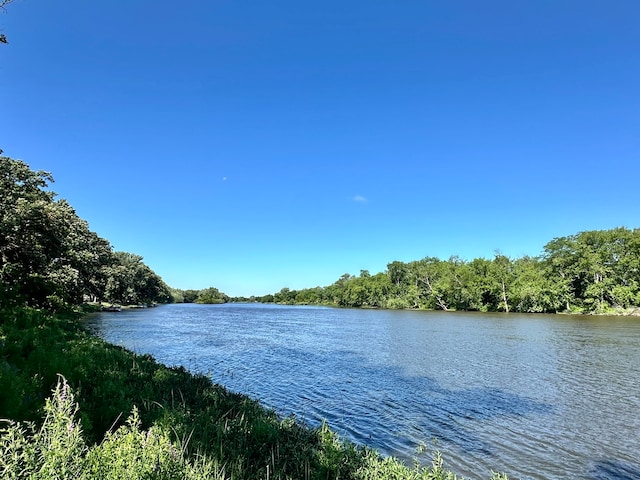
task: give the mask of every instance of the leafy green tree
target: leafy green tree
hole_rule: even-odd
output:
[[[295,303],[303,305],[315,305],[323,303],[323,296],[324,292],[322,287],[319,286],[314,288],[304,289],[297,291],[295,298]]]
[[[447,296],[449,305],[457,310],[470,310],[472,303],[472,287],[474,280],[472,271],[467,262],[456,256],[451,256],[446,264],[448,271],[448,283]]]
[[[348,273],[344,273],[338,280],[332,284],[325,288],[324,293],[325,298],[328,303],[340,306],[347,306],[346,291],[348,282],[351,280],[352,276]]]
[[[360,307],[368,305],[368,286],[366,282],[366,278],[360,277],[352,277],[346,284],[342,298],[343,306],[352,307]]]
[[[498,295],[499,291],[499,285],[496,280],[493,261],[483,258],[477,258],[466,264],[466,269],[461,270],[464,274],[467,300],[468,302],[466,309],[473,311],[497,311],[500,300]]]
[[[418,287],[416,274],[412,270],[411,265],[400,261],[395,261],[388,264],[386,272],[389,278],[390,287],[386,306],[393,309],[418,308],[420,295]]]
[[[195,303],[201,291],[192,289],[188,289],[183,292],[184,298],[184,302],[187,303]]]
[[[49,260],[51,250],[54,246],[51,237],[47,232],[45,207],[53,203],[54,193],[45,190],[53,179],[48,172],[31,170],[26,163],[6,157],[0,157],[0,284],[2,291],[0,298],[5,301],[16,299],[28,299]]]
[[[547,267],[539,258],[526,256],[514,261],[513,265],[514,273],[514,279],[509,288],[509,297],[512,303],[514,311],[529,313],[540,313],[557,312],[563,308],[562,293],[562,288],[560,284],[555,282]]]
[[[272,294],[269,294],[259,297],[259,302],[262,303],[274,303],[275,301],[274,295]]]
[[[543,260],[560,286],[567,310],[572,310],[572,306],[592,312],[605,311],[612,306],[627,307],[638,302],[638,286],[640,282],[640,233],[638,229],[617,228],[610,230],[586,231],[566,237],[555,238],[544,247]]]
[[[389,277],[383,272],[370,276],[366,277],[367,297],[366,301],[368,306],[376,308],[384,307],[390,288],[390,284]]]
[[[184,291],[179,289],[173,288],[170,287],[170,292],[172,300],[172,303],[186,303],[188,302],[185,302]]]
[[[47,189],[54,178],[48,172],[31,170],[26,163],[6,157],[0,157],[0,299],[5,303],[20,303],[40,307],[53,308],[81,303],[85,295],[97,297],[104,287],[104,267],[111,259],[111,247],[108,242],[89,230],[87,223],[78,217],[72,207],[64,200],[55,200],[55,194]]]
[[[492,263],[493,267],[490,271],[490,282],[493,283],[495,291],[494,294],[495,302],[494,300],[495,309],[509,313],[510,309],[509,302],[509,292],[515,277],[511,260],[507,257],[497,252]]]
[[[170,289],[155,272],[142,262],[143,258],[141,256],[125,252],[115,252],[113,256],[113,264],[105,268],[106,276],[105,299],[112,303],[117,303],[129,305],[156,303],[166,303],[172,300]]]
[[[447,297],[451,296],[450,280],[449,276],[450,270],[446,261],[440,260],[434,257],[428,257],[424,259],[410,264],[415,280],[415,285],[419,292],[422,306],[431,309],[440,309],[445,311],[449,310],[449,302]]]
[[[560,237],[553,239],[545,245],[542,259],[547,270],[554,280],[563,305],[566,311],[572,311],[572,306],[581,295],[581,287],[579,279],[579,269],[577,263],[577,254],[575,240],[570,237]]]
[[[220,292],[217,288],[212,287],[199,291],[196,301],[196,303],[205,304],[220,304],[229,302],[229,298],[225,293]]]
[[[361,270],[360,275],[358,277],[347,274],[342,275],[340,279],[322,291],[326,303],[344,307],[365,307],[376,308],[385,306],[387,302],[387,296],[389,289],[388,275],[381,273],[371,276],[367,270]]]
[[[296,297],[298,293],[296,290],[292,290],[287,287],[283,287],[278,293],[274,294],[274,302],[280,304],[285,304],[292,305],[296,303]]]
[[[393,261],[387,265],[387,272],[392,288],[391,294],[399,295],[404,294],[409,283],[409,273],[407,264],[400,261]]]

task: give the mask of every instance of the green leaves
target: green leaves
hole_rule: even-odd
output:
[[[82,303],[85,298],[93,300],[107,299],[112,302],[130,304],[171,301],[169,289],[159,276],[142,262],[142,257],[124,252],[113,253],[110,243],[91,231],[86,221],[80,218],[68,202],[55,199],[55,194],[47,189],[53,181],[51,174],[43,171],[32,171],[26,163],[6,157],[0,157],[0,305],[28,305],[51,310],[57,310]]]
[[[156,273],[143,263],[141,256],[125,252],[116,252],[112,255],[110,264],[104,267],[103,272],[105,278],[104,297],[108,302],[129,305],[157,303],[166,303],[171,301],[171,293],[169,288]]]
[[[557,282],[568,311],[573,307],[587,312],[602,313],[615,308],[628,308],[638,303],[640,291],[640,229],[628,229],[623,227],[610,230],[586,231],[571,236],[554,239],[546,245],[543,257],[544,263],[550,274]]]
[[[205,304],[220,304],[225,303],[230,299],[227,295],[221,292],[217,288],[211,287],[200,291],[196,299],[196,303]]]
[[[49,183],[54,181],[49,173],[41,171],[33,172],[24,162],[0,156],[0,298],[4,303],[23,304],[54,309],[64,306],[81,303],[83,294],[96,292],[98,284],[95,280],[96,272],[111,254],[110,244],[89,230],[87,223],[78,217],[72,207],[65,200],[55,200],[55,194],[47,190]]]
[[[53,392],[52,397],[46,400],[44,421],[38,430],[32,424],[22,425],[11,421],[0,433],[0,477],[8,479],[84,479],[127,480],[132,478],[141,479],[181,480],[186,479],[224,478],[222,469],[217,468],[213,462],[186,459],[184,449],[177,445],[166,431],[153,426],[146,431],[142,430],[141,421],[136,407],[126,423],[114,432],[108,432],[102,442],[91,447],[87,444],[77,417],[78,407],[74,395],[65,379],[61,377]]]
[[[13,479],[30,478],[56,479],[79,478],[83,471],[82,457],[87,450],[80,427],[75,418],[78,408],[73,395],[65,379],[61,378],[56,386],[51,399],[46,399],[44,420],[40,429],[35,429],[33,424],[22,425],[11,422],[0,434],[0,477]]]
[[[295,291],[284,289],[273,296],[277,303],[322,303],[348,307],[370,307],[451,310],[493,311],[536,313],[575,312],[608,313],[617,310],[624,311],[640,304],[640,229],[617,228],[610,230],[582,232],[576,235],[554,239],[546,245],[542,256],[512,259],[497,252],[493,259],[477,258],[467,262],[455,256],[446,260],[430,257],[408,263],[396,261],[387,264],[387,272],[371,275],[364,270],[359,277],[346,274],[328,287]]]

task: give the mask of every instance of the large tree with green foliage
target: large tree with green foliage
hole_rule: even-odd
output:
[[[144,257],[126,252],[114,252],[112,263],[105,270],[106,274],[105,299],[113,303],[119,303],[129,305],[157,303],[166,303],[171,301],[171,292],[169,288],[157,274],[142,261]]]
[[[562,286],[562,282],[554,279],[547,266],[535,257],[526,256],[513,261],[513,280],[509,287],[508,295],[511,302],[513,311],[531,313],[556,312],[563,309],[563,300],[565,293]]]
[[[54,178],[47,172],[31,170],[25,162],[2,156],[0,160],[0,297],[4,302],[25,303],[33,306],[55,308],[63,305],[80,303],[84,295],[99,296],[104,286],[103,268],[111,259],[111,248],[108,242],[89,230],[87,222],[79,218],[71,206],[64,200],[55,200],[56,195],[47,188]]]
[[[571,236],[556,238],[545,245],[543,257],[545,264],[558,283],[567,310],[575,309],[596,312],[605,310],[610,307],[627,307],[640,304],[640,229],[628,229],[623,227],[610,230],[586,231]]]
[[[203,290],[199,291],[198,295],[196,299],[196,303],[207,304],[220,304],[225,303],[229,301],[229,297],[225,294],[221,292],[215,287],[210,287]]]
[[[131,304],[170,301],[169,290],[160,277],[144,264],[139,256],[122,252],[113,253],[111,244],[89,229],[87,222],[80,218],[66,200],[56,200],[56,194],[48,188],[54,179],[49,172],[31,170],[25,162],[0,155],[0,301],[4,305],[27,305],[51,309],[80,304],[85,298]]]

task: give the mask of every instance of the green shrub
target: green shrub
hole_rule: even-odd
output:
[[[89,448],[86,443],[76,416],[78,409],[74,396],[66,380],[61,377],[50,399],[46,399],[44,420],[40,428],[36,429],[32,423],[25,425],[11,421],[0,433],[0,474],[3,479],[83,479],[128,480],[133,478],[142,480],[224,479],[223,471],[214,463],[201,459],[195,462],[186,460],[184,449],[172,441],[167,433],[161,429],[153,427],[146,431],[142,430],[138,412],[135,408],[127,422],[113,433],[109,432],[101,443]]]
[[[74,397],[65,380],[61,379],[54,391],[51,399],[47,399],[44,407],[45,417],[41,427],[37,430],[33,423],[23,425],[11,421],[0,434],[0,473],[3,478],[14,479],[25,478],[61,479],[79,478],[83,470],[83,458],[87,449],[81,430],[75,419],[77,408]]]

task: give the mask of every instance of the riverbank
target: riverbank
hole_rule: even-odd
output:
[[[454,475],[443,468],[441,458],[435,454],[434,465],[427,467],[408,467],[393,458],[384,458],[373,450],[343,441],[325,425],[310,429],[291,418],[282,418],[253,400],[214,384],[205,376],[191,374],[183,368],[168,368],[147,355],[137,355],[125,349],[109,344],[86,332],[77,313],[54,316],[34,309],[14,309],[1,312],[0,337],[0,418],[42,423],[45,402],[62,374],[66,379],[79,407],[76,417],[87,446],[99,445],[108,433],[125,424],[125,420],[136,406],[140,422],[136,431],[150,433],[150,428],[163,433],[173,444],[173,453],[183,455],[185,463],[210,465],[218,478],[253,479],[263,478],[350,479],[406,478],[411,479],[454,479]],[[2,446],[6,449],[11,430],[4,430]],[[4,471],[2,477],[22,478],[16,472]],[[78,457],[78,452],[69,451],[69,461]]]
[[[602,315],[630,316],[640,316],[640,307],[633,307],[629,308],[617,308],[611,313],[605,313]]]
[[[476,310],[457,310],[453,308],[447,309],[446,311],[438,308],[409,308],[411,307],[395,308],[363,305],[361,306],[345,306],[329,303],[313,303],[279,302],[229,302],[232,303],[260,303],[289,306],[320,306],[334,308],[353,308],[365,310],[392,310],[421,311],[459,313],[457,312],[472,313],[479,312]],[[633,317],[640,316],[640,307],[610,307],[596,311],[583,310],[579,309],[567,311],[547,312],[525,312],[535,314],[539,313],[547,315],[551,314],[562,315],[609,316],[626,316]],[[519,314],[524,312],[513,311],[511,312],[490,312],[495,313]]]

